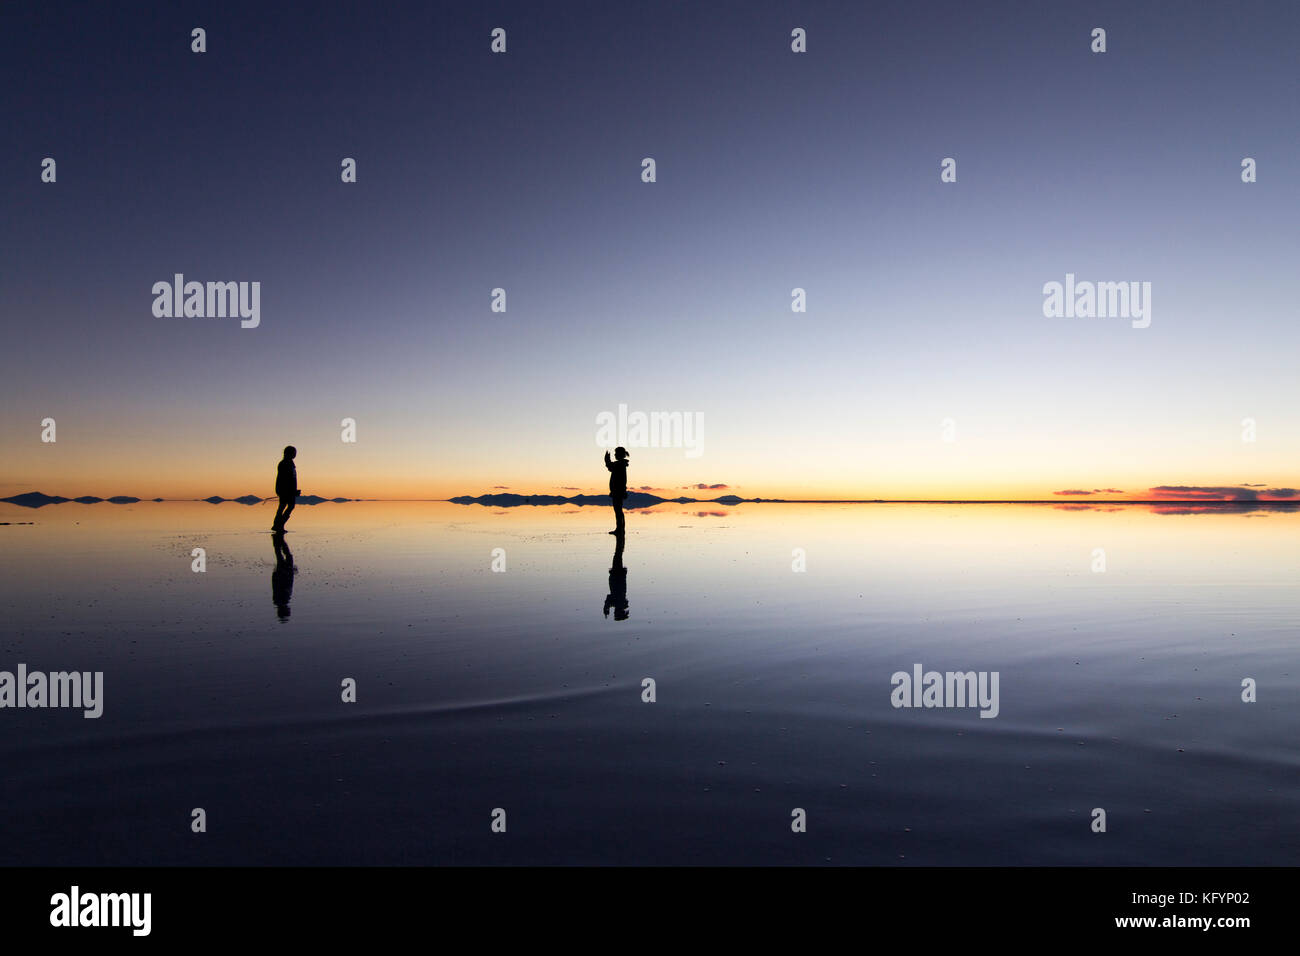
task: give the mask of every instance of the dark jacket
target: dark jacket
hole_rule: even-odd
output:
[[[285,458],[279,463],[275,487],[276,495],[280,498],[293,499],[297,497],[298,487],[297,489],[296,467],[293,459]]]
[[[611,473],[609,485],[611,495],[617,494],[620,499],[626,496],[627,478],[627,469],[629,462],[625,460],[614,460],[606,453],[605,459],[606,467]]]

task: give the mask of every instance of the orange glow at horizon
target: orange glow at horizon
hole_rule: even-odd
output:
[[[1034,481],[965,480],[953,475],[908,481],[848,481],[829,470],[820,481],[727,481],[733,474],[715,475],[710,468],[705,481],[654,481],[650,475],[631,474],[628,488],[668,499],[688,497],[707,501],[725,496],[789,500],[1000,501],[1057,501],[1062,502],[1168,500],[1230,500],[1229,493],[1156,491],[1159,484],[1204,488],[1244,488],[1241,482],[1213,476],[1174,481],[1070,482],[1046,478]],[[18,466],[11,460],[0,482],[0,498],[33,491],[66,497],[127,495],[144,499],[199,499],[214,495],[231,498],[247,495],[272,498],[277,455],[261,456],[259,462],[211,453],[176,461],[162,456],[143,461],[137,456],[125,461],[97,455],[67,455],[59,466],[33,463],[30,456]],[[418,500],[505,493],[528,495],[599,495],[607,492],[607,479],[599,458],[581,474],[567,478],[550,470],[528,479],[517,466],[492,474],[462,465],[459,469],[411,474],[331,460],[323,462],[300,450],[297,461],[300,487],[305,495],[365,499]],[[1254,491],[1295,488],[1296,480],[1255,474]],[[1300,496],[1261,497],[1260,502],[1300,500]]]

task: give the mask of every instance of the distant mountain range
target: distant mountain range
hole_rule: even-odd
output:
[[[1071,510],[1089,510],[1101,505],[1133,506],[1138,505],[1167,507],[1181,504],[1194,505],[1204,510],[1300,510],[1300,500],[1263,501],[1184,499],[1095,499],[1086,501],[1036,500],[978,500],[944,499],[925,500],[849,499],[798,500],[767,498],[742,498],[732,494],[706,500],[685,496],[669,499],[642,492],[630,492],[624,502],[626,509],[648,508],[662,503],[737,505],[743,503],[857,504],[887,503],[908,504],[1019,504],[1050,505]],[[502,507],[564,505],[610,507],[610,496],[586,494],[566,496],[544,494],[524,495],[508,493],[474,496],[462,495],[447,500],[460,505],[476,504],[489,507]],[[105,503],[122,504],[140,503],[142,499],[130,496],[115,496],[108,498],[89,496],[71,498],[30,492],[0,499],[0,502],[31,508],[71,502],[85,504]],[[201,499],[151,499],[154,503],[166,500],[199,500],[210,504],[235,503],[252,506],[277,499],[272,496],[264,498],[250,494],[235,498],[212,496]],[[298,496],[297,503],[310,506],[328,502],[339,503],[368,500],[342,497],[326,498],[315,495]]]
[[[476,504],[494,507],[512,507],[526,505],[536,506],[543,505],[572,504],[582,506],[611,506],[610,494],[596,495],[586,494],[571,496],[547,495],[523,495],[507,493],[503,494],[486,494],[478,496],[460,496],[448,499],[455,504]],[[778,502],[782,499],[746,499],[731,495],[710,499],[683,497],[668,499],[642,492],[629,492],[623,506],[628,509],[644,508],[663,503],[708,503],[732,505],[748,502]]]
[[[32,508],[71,502],[85,504],[104,503],[122,504],[139,503],[142,499],[129,496],[115,496],[108,498],[85,496],[74,498],[47,495],[39,492],[30,492],[0,499],[0,502]],[[255,505],[275,498],[264,498],[252,495],[247,495],[237,498],[229,499],[218,496],[212,496],[201,500],[213,504],[231,502],[249,505]],[[313,495],[298,496],[297,504],[314,505],[326,502],[348,502],[356,499],[338,497],[329,499]],[[153,498],[152,502],[163,502],[163,498]]]
[[[38,492],[31,492],[0,499],[0,502],[16,504],[25,507],[36,508],[51,504],[58,504],[70,502],[85,504],[90,504],[107,502],[117,504],[139,503],[141,499],[128,496],[115,496],[107,499],[93,496],[83,496],[75,498],[68,498],[60,496],[51,496]],[[154,499],[160,501],[163,499]]]
[[[215,504],[226,502],[232,502],[247,505],[255,505],[267,501],[274,501],[279,500],[273,496],[264,498],[252,495],[247,495],[236,498],[229,499],[216,496],[200,499],[205,502]],[[336,502],[340,503],[357,500],[343,497],[327,498],[314,495],[299,495],[296,501],[297,504],[306,505],[315,505],[327,502]]]

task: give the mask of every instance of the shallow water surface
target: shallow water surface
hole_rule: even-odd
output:
[[[278,564],[267,506],[169,502],[0,509],[0,671],[103,671],[103,716],[88,720],[76,709],[0,708],[0,807],[7,822],[2,864],[440,864],[447,863],[1292,865],[1300,848],[1300,709],[1295,650],[1300,633],[1300,516],[1294,510],[1124,506],[829,504],[664,505],[629,515],[620,573],[606,510],[560,506],[498,509],[442,503],[350,502],[298,508]],[[982,718],[978,707],[893,707],[891,676],[914,669],[998,674],[997,716]],[[191,832],[193,809],[206,811],[207,832]],[[1245,678],[1257,682],[1257,702],[1242,702]],[[1106,832],[1093,832],[1094,807],[1106,810]],[[505,810],[506,833],[491,831],[495,809]],[[192,571],[194,548],[205,549],[206,571]],[[346,678],[356,681],[356,702],[341,700]],[[806,815],[806,833],[791,832],[796,808]],[[654,679],[655,702],[643,702],[643,679]]]

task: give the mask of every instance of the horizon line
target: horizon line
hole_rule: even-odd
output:
[[[781,498],[742,498],[733,494],[710,499],[684,497],[659,499],[663,504],[722,504],[733,507],[742,504],[1021,504],[1090,505],[1099,504],[1122,505],[1187,504],[1218,505],[1300,504],[1300,498],[1174,498],[1112,499],[1039,498],[1023,499],[1001,498],[852,499],[834,498],[797,499]],[[112,498],[136,498],[131,503],[192,502],[212,503],[210,498],[222,498],[222,502],[240,503],[238,499],[215,495],[204,497],[163,497],[141,498],[131,495],[101,496],[85,495],[80,498],[98,498],[96,502],[86,502],[62,495],[46,495],[40,492],[25,492],[0,499],[0,503],[15,504],[11,499],[36,494],[46,497],[65,499],[54,503],[113,503]],[[477,501],[458,502],[453,498],[360,498],[312,494],[299,496],[305,498],[321,498],[320,503],[342,504],[356,502],[406,503],[410,502],[481,503]],[[539,497],[560,498],[566,501],[579,496],[566,496],[543,493],[503,492],[499,494],[527,498]],[[275,496],[246,495],[264,501],[275,500]],[[608,493],[584,495],[588,497],[608,497]],[[724,497],[736,499],[728,502],[720,501]],[[454,497],[473,498],[477,496],[460,495]],[[492,493],[476,497],[493,497]]]

